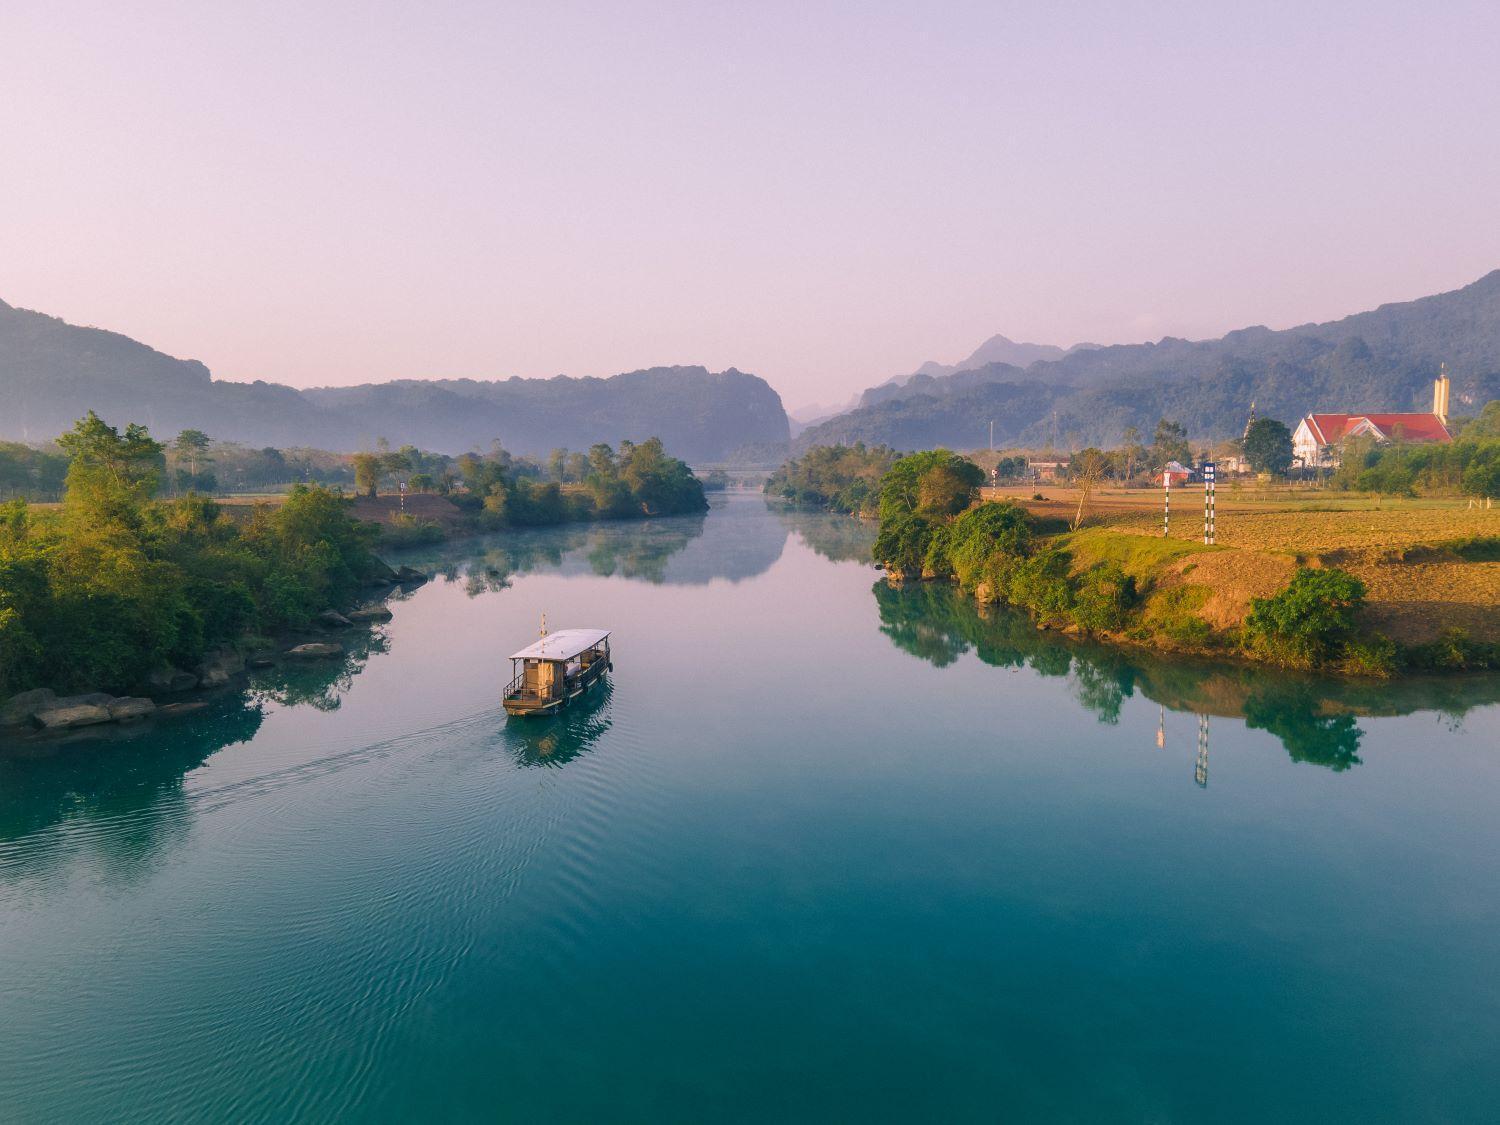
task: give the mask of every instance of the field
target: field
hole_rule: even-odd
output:
[[[1470,508],[1462,497],[1397,500],[1308,489],[1238,489],[1221,484],[1216,497],[1216,545],[1232,549],[1197,572],[1200,581],[1215,573],[1222,589],[1258,588],[1273,574],[1290,572],[1289,564],[1336,565],[1357,575],[1368,586],[1368,624],[1407,644],[1434,640],[1449,628],[1460,628],[1479,638],[1500,640],[1500,564],[1489,551],[1465,557],[1446,546],[1467,539],[1500,538],[1500,508]],[[1161,537],[1163,495],[1161,489],[1097,489],[1086,511],[1085,527]],[[1015,499],[1043,518],[1070,520],[1076,512],[1079,494],[1074,488],[1047,485],[983,490],[986,499]],[[1173,489],[1171,538],[1201,544],[1203,532],[1203,491],[1200,485]],[[1220,597],[1226,615],[1235,611]]]

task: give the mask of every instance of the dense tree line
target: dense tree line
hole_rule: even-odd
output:
[[[170,500],[156,499],[165,470],[167,450],[141,426],[131,425],[121,432],[91,413],[57,442],[68,461],[64,499],[60,509],[42,512],[17,499],[0,507],[0,695],[34,686],[118,691],[139,688],[152,671],[164,665],[191,667],[210,649],[243,637],[306,625],[321,610],[348,601],[379,565],[370,552],[373,529],[350,518],[344,498],[322,486],[296,486],[280,506],[257,506],[244,521],[231,519],[212,501],[196,493]]]
[[[814,446],[802,456],[789,460],[774,472],[767,481],[764,490],[767,495],[779,497],[801,506],[859,515],[875,515],[878,508],[881,479],[898,457],[895,451],[883,445],[868,447],[858,442],[853,445]]]
[[[566,454],[560,459],[564,480],[548,479],[550,469],[511,456],[501,448],[487,455],[467,454],[457,460],[457,469],[464,491],[451,494],[455,503],[479,516],[486,526],[541,526],[578,520],[635,518],[702,512],[708,508],[703,485],[684,462],[667,454],[658,438],[638,443],[622,441],[617,450],[604,442],[593,445],[580,464]]]

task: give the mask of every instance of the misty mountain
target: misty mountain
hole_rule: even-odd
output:
[[[1094,344],[1083,343],[1067,348],[1051,345],[1016,342],[999,333],[988,339],[966,358],[957,364],[947,365],[932,361],[925,362],[916,370],[915,375],[940,377],[999,363],[1022,368],[1044,360],[1059,360],[1076,350],[1098,347]],[[903,380],[892,380],[894,384]]]
[[[731,369],[714,374],[701,367],[663,367],[600,378],[410,380],[303,391],[267,382],[239,383],[214,380],[203,363],[171,357],[118,333],[80,326],[0,302],[0,439],[44,440],[58,435],[91,408],[113,423],[145,422],[157,436],[170,436],[185,428],[198,428],[219,439],[282,447],[309,446],[345,450],[368,448],[378,437],[453,454],[497,440],[515,453],[544,454],[558,445],[581,450],[596,442],[659,436],[672,453],[690,461],[719,461],[741,446],[789,441],[788,421],[777,393],[760,378]]]
[[[1118,442],[1128,425],[1148,434],[1160,416],[1183,421],[1194,440],[1209,441],[1240,435],[1252,399],[1259,413],[1292,423],[1311,410],[1430,410],[1432,381],[1444,361],[1453,380],[1453,415],[1472,413],[1500,394],[1500,273],[1498,269],[1463,289],[1408,302],[1389,304],[1339,320],[1276,331],[1260,326],[1233,331],[1216,340],[1190,341],[1169,337],[1155,343],[1086,348],[1024,367],[998,362],[940,377],[916,376],[898,387],[875,387],[865,393],[859,408],[810,428],[799,437],[798,446],[841,441],[883,442],[904,450],[940,444],[969,449],[986,443],[992,418],[997,445],[1038,447]]]

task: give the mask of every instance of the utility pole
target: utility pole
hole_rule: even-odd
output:
[[[990,419],[989,426],[989,448],[990,452],[994,452],[994,421]]]
[[[1203,466],[1205,515],[1204,536],[1204,545],[1213,545],[1215,541],[1215,494],[1216,466],[1214,462],[1204,461]]]

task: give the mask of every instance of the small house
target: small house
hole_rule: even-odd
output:
[[[1028,470],[1033,481],[1057,481],[1066,475],[1071,462],[1063,460],[1028,460]]]
[[[1165,487],[1173,487],[1185,484],[1192,480],[1194,472],[1175,460],[1167,463],[1157,477],[1157,482]]]

